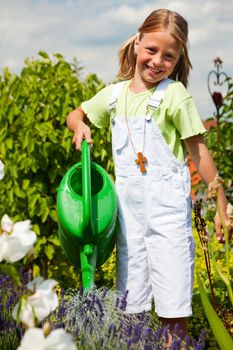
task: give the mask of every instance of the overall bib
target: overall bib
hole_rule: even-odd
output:
[[[115,163],[116,186],[119,202],[119,215],[120,229],[117,240],[117,290],[123,293],[128,290],[126,313],[135,313],[152,310],[152,299],[154,301],[156,313],[161,317],[169,318],[186,317],[192,314],[191,306],[193,283],[195,244],[192,234],[190,175],[186,160],[182,165],[174,156],[161,133],[152,115],[127,117],[132,141],[138,153],[142,151],[144,142],[144,154],[147,158],[146,173],[141,173],[139,167],[135,162],[136,158],[128,132],[125,116],[119,116],[111,113],[112,142],[114,163]],[[154,108],[158,106],[169,82],[168,78],[159,85],[147,104]],[[118,95],[124,84],[119,82],[114,90],[110,107],[111,111],[114,112]],[[145,140],[144,139],[144,125],[146,119]]]

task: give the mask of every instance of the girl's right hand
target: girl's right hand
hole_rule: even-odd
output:
[[[72,142],[77,150],[81,150],[82,141],[86,138],[87,143],[92,145],[91,132],[91,131],[88,125],[84,122],[87,117],[81,107],[79,107],[69,113],[67,117],[67,125],[70,130],[74,132],[74,134]]]
[[[77,150],[81,150],[82,145],[82,141],[85,139],[86,140],[88,144],[92,145],[93,144],[91,136],[91,131],[89,127],[84,122],[80,120],[78,123],[76,130],[75,129],[74,134],[72,142]]]

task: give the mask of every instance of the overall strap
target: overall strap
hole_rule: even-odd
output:
[[[159,83],[155,91],[151,97],[150,98],[148,103],[148,107],[151,107],[155,109],[158,107],[161,102],[162,99],[165,93],[166,89],[168,86],[172,81],[171,79],[165,78]]]
[[[148,103],[148,107],[151,107],[155,109],[158,107],[163,97],[167,87],[172,81],[171,79],[165,78],[158,85],[155,91],[151,97],[150,98]],[[115,109],[118,97],[123,87],[127,82],[126,81],[122,81],[113,85],[112,95],[109,104],[109,112],[112,113],[116,110]]]
[[[111,113],[116,110],[115,109],[118,97],[123,87],[126,83],[126,81],[122,81],[122,82],[117,83],[113,85],[112,95],[109,103],[109,112]]]

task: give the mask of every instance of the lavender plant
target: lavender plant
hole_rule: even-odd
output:
[[[19,344],[24,331],[23,327],[14,320],[12,316],[12,312],[15,305],[18,301],[21,295],[26,294],[26,285],[29,281],[31,277],[25,270],[23,267],[19,270],[20,282],[20,286],[16,287],[16,285],[13,279],[3,273],[0,274],[0,349],[5,350],[11,350],[16,349]]]
[[[127,293],[124,295],[118,295],[110,289],[103,287],[98,289],[94,289],[85,294],[82,289],[76,290],[67,290],[66,294],[62,289],[61,296],[62,296],[59,308],[52,314],[50,315],[49,320],[54,328],[60,327],[64,327],[66,331],[72,334],[76,340],[78,350],[99,349],[111,350],[116,349],[122,350],[126,349],[131,350],[141,350],[164,349],[168,336],[168,328],[163,329],[155,313],[127,314],[124,312],[127,304]],[[188,349],[205,349],[205,330],[201,333],[200,338],[196,340],[185,334],[176,327],[173,338],[171,349],[175,350]]]
[[[44,331],[48,323],[50,329],[48,333],[52,334],[56,330],[62,329],[65,331],[64,336],[70,333],[76,344],[78,350],[95,349],[103,349],[108,350],[118,349],[122,350],[126,349],[131,350],[135,349],[150,350],[155,349],[160,350],[164,349],[164,342],[166,342],[168,332],[168,328],[162,328],[155,313],[142,313],[138,315],[126,315],[124,312],[127,302],[127,294],[123,295],[118,295],[110,289],[103,287],[99,289],[93,289],[89,293],[85,294],[82,289],[76,290],[68,290],[58,289],[59,303],[59,307],[53,312],[49,316],[41,325],[41,329],[37,328],[29,328],[38,332]],[[21,296],[27,294],[27,284],[33,278],[22,267],[20,273],[21,287],[17,287],[11,278],[2,274],[0,280],[0,290],[1,308],[0,319],[1,325],[0,348],[4,350],[29,349],[28,347],[19,347],[20,342],[25,333],[23,326],[12,318],[12,311]],[[201,333],[200,337],[196,340],[187,335],[183,334],[177,326],[174,333],[171,349],[175,350],[192,349],[205,349],[205,341],[204,332]],[[46,348],[41,345],[41,350]],[[31,339],[29,344],[33,344]],[[34,338],[37,335],[33,333]]]

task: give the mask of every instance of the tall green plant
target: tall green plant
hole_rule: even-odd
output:
[[[232,157],[233,153],[233,145],[232,141],[233,129],[233,82],[231,78],[227,78],[228,90],[228,94],[224,97],[223,102],[219,110],[218,122],[216,126],[211,128],[208,133],[206,137],[206,142],[208,147],[211,151],[213,157],[217,166],[219,172],[221,176],[224,180],[227,185],[226,192],[228,199],[232,201],[233,187],[232,179],[233,167]]]
[[[231,350],[233,346],[233,341],[231,337],[225,328],[223,323],[214,310],[208,298],[207,293],[206,293],[201,279],[199,275],[197,275],[198,282],[201,299],[207,318],[210,325],[221,350]]]
[[[57,231],[56,194],[58,186],[64,174],[70,166],[79,161],[80,155],[72,145],[72,135],[66,127],[65,120],[68,113],[75,108],[79,106],[82,101],[88,99],[105,85],[93,74],[88,76],[81,82],[82,69],[78,66],[76,61],[68,63],[61,54],[54,54],[51,58],[46,52],[39,52],[39,59],[25,59],[25,66],[19,75],[11,74],[6,67],[0,77],[0,158],[5,162],[5,176],[0,185],[0,218],[5,212],[16,220],[31,219],[38,237],[35,253],[36,261],[40,268],[40,273],[46,277],[49,266],[68,268],[64,263],[65,259],[59,246]],[[100,130],[92,128],[94,144],[92,159],[98,162],[110,172],[112,168],[109,133],[106,129]],[[60,278],[63,272],[62,268],[58,271]]]

